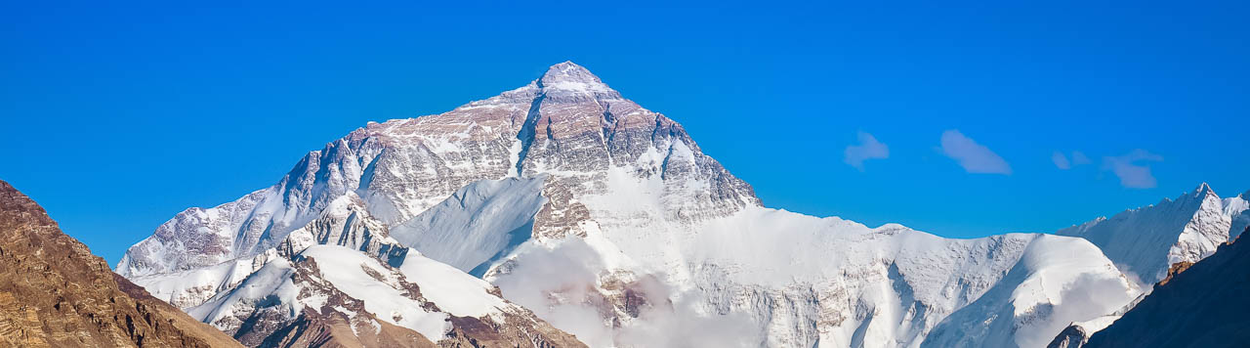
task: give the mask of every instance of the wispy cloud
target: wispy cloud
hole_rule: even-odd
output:
[[[1071,163],[1065,155],[1061,152],[1055,151],[1051,158],[1056,167],[1062,170],[1067,170],[1072,167]]]
[[[1074,166],[1088,164],[1092,162],[1083,152],[1079,151],[1072,151],[1072,163]]]
[[[1151,169],[1146,162],[1154,162],[1163,161],[1163,157],[1141,149],[1136,149],[1124,155],[1103,157],[1102,169],[1112,171],[1120,180],[1122,186],[1128,188],[1153,188],[1157,186],[1157,181],[1151,172]]]
[[[1085,154],[1080,151],[1073,151],[1071,155],[1071,160],[1060,151],[1054,151],[1051,158],[1056,167],[1062,170],[1067,170],[1074,167],[1090,163],[1090,159]]]
[[[659,281],[655,274],[637,273],[635,293],[650,304],[668,304],[652,306],[648,305],[639,306],[638,320],[618,325],[604,323],[600,318],[600,308],[591,300],[602,298],[596,287],[596,276],[607,271],[608,264],[599,253],[582,239],[572,239],[559,242],[551,248],[534,244],[522,244],[515,253],[516,266],[497,276],[495,283],[508,300],[534,310],[536,315],[555,326],[575,335],[581,340],[593,346],[690,347],[696,346],[727,347],[741,346],[741,342],[758,342],[763,334],[744,313],[703,313],[699,305],[705,301],[700,293],[683,293]]]
[[[864,170],[863,161],[871,159],[885,159],[889,157],[889,150],[887,145],[878,141],[874,136],[866,132],[860,131],[858,134],[859,145],[853,145],[847,146],[844,152],[845,157],[844,162],[862,171]]]
[[[946,130],[941,137],[941,150],[943,154],[955,160],[969,173],[999,174],[1010,175],[1012,171],[1008,163],[1001,157],[985,146],[977,143],[957,130]]]

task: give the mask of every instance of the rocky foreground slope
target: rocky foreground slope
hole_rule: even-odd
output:
[[[251,345],[260,345],[286,333],[283,328],[319,315],[344,318],[355,337],[373,336],[392,326],[410,330],[433,342],[445,342],[476,333],[493,333],[514,344],[525,339],[545,345],[561,345],[573,338],[594,347],[732,347],[889,347],[948,346],[1043,347],[1070,323],[1096,320],[1127,306],[1143,292],[1089,238],[1035,234],[1009,234],[976,239],[946,239],[893,224],[871,227],[834,217],[820,218],[764,207],[749,186],[705,154],[682,126],[623,97],[581,66],[565,61],[523,87],[437,115],[370,124],[305,156],[276,184],[214,208],[185,210],[127,251],[116,270],[156,294]],[[1185,253],[1206,254],[1199,240]],[[1166,232],[1181,235],[1188,224]]]
[[[0,347],[241,347],[237,342],[214,328],[199,322],[161,300],[152,297],[144,290],[112,272],[104,260],[91,254],[85,245],[62,233],[54,222],[41,207],[6,182],[0,181],[0,242]]]

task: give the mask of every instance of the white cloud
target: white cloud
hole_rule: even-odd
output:
[[[884,159],[888,158],[889,154],[888,146],[878,141],[875,137],[868,133],[861,131],[858,134],[859,145],[852,145],[845,148],[844,155],[845,155],[844,162],[862,171],[864,170],[863,161],[871,159]]]
[[[1005,160],[985,146],[977,143],[972,139],[965,136],[957,130],[946,130],[941,137],[941,150],[943,154],[955,160],[969,173],[1001,174],[1008,175],[1013,171]]]
[[[1072,166],[1071,162],[1067,158],[1064,154],[1056,150],[1052,155],[1052,161],[1056,167],[1062,170],[1069,170]]]
[[[1092,162],[1083,152],[1079,151],[1072,151],[1072,163],[1074,166],[1088,164]]]
[[[1071,160],[1060,151],[1054,151],[1051,158],[1056,167],[1062,170],[1067,170],[1077,166],[1083,165],[1091,163],[1089,158],[1085,154],[1080,151],[1073,151],[1071,154]]]
[[[1160,155],[1153,154],[1141,149],[1136,149],[1124,155],[1104,157],[1103,162],[1102,169],[1112,171],[1120,180],[1122,186],[1128,188],[1152,188],[1157,186],[1157,181],[1152,175],[1150,167],[1146,164],[1141,162],[1155,161],[1156,162],[1164,160]]]

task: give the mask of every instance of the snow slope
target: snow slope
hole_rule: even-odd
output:
[[[401,243],[427,252],[429,257],[437,259],[462,270],[480,275],[489,266],[490,261],[497,259],[530,237],[534,217],[544,202],[541,192],[545,176],[540,176],[533,178],[509,178],[498,180],[486,180],[474,182],[458,190],[450,197],[413,218],[391,229],[391,235]]]
[[[893,224],[872,228],[836,217],[820,218],[763,207],[751,188],[706,154],[678,123],[627,100],[581,66],[565,61],[523,87],[437,115],[369,124],[307,155],[276,185],[212,209],[188,208],[128,251],[116,270],[223,328],[263,336],[269,332],[241,324],[256,317],[271,323],[286,323],[303,311],[338,311],[334,303],[345,304],[359,327],[381,323],[409,328],[433,340],[459,338],[461,313],[492,323],[501,330],[529,324],[514,332],[544,332],[545,342],[561,341],[535,315],[593,346],[919,347],[929,341],[984,346],[1038,346],[1069,322],[1092,320],[1123,305],[1141,291],[1090,243],[1077,238],[1031,234],[1012,234],[967,240],[942,238]],[[469,271],[501,289],[481,296],[482,281],[464,274]],[[421,289],[419,299],[401,291],[408,283]],[[506,306],[503,319],[494,317],[500,301],[525,307]],[[995,330],[958,331],[979,322]],[[1087,292],[1100,294],[1095,304],[1080,298]],[[451,326],[436,327],[441,314]]]
[[[1040,347],[1050,343],[1054,336],[1070,324],[1069,318],[1083,318],[1098,320],[1104,314],[1115,310],[1130,302],[1138,295],[1139,291],[1120,291],[1119,288],[1130,286],[1095,246],[1086,241],[1043,234],[1032,244],[1018,264],[992,289],[972,304],[951,315],[935,328],[924,346],[943,347],[959,346]]]

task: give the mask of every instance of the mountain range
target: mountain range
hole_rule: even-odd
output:
[[[1250,224],[1245,195],[1222,200],[1205,184],[1177,198],[1052,233],[1014,233],[974,239],[944,238],[896,224],[873,227],[835,217],[815,217],[764,206],[751,187],[705,153],[679,123],[628,100],[580,65],[564,61],[522,87],[439,114],[370,124],[305,155],[276,183],[219,206],[182,211],[128,250],[115,272],[248,346],[316,346],[330,342],[345,346],[429,346],[844,347],[1041,347],[1074,324],[1089,333],[1101,330],[1142,299],[1175,263],[1201,261]]]

